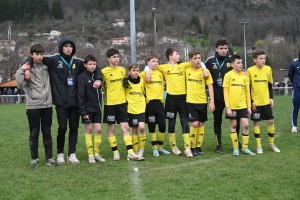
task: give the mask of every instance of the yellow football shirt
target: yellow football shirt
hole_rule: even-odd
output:
[[[209,77],[205,81],[204,77],[204,73],[202,68],[196,69],[188,68],[185,73],[186,77],[187,93],[186,102],[190,103],[199,104],[206,104],[207,102],[207,98],[206,85],[210,84],[214,84],[213,83],[212,77],[209,71],[208,72]]]
[[[160,100],[163,104],[164,102],[164,98],[163,94],[164,90],[164,78],[162,73],[156,70],[154,71],[150,70],[151,80],[149,83],[145,83],[145,89],[146,99],[146,103],[147,103],[151,100]],[[141,72],[140,75],[141,79],[144,79],[145,77],[145,72]]]
[[[270,97],[269,92],[268,83],[273,83],[272,71],[271,67],[265,65],[261,68],[259,68],[255,66],[250,67],[247,71],[249,75],[251,91],[251,95],[252,99],[255,103],[257,106],[261,106],[266,105],[270,103]]]
[[[249,92],[249,79],[245,74],[244,76],[244,72],[237,73],[233,70],[232,70],[228,72],[227,72],[224,77],[223,86],[224,88],[228,88],[229,102],[229,107],[232,109],[242,109],[247,108],[246,92]]]
[[[104,103],[106,105],[116,105],[121,104],[126,102],[125,94],[125,90],[123,86],[123,80],[126,75],[126,71],[122,67],[116,66],[118,67],[114,68],[107,66],[101,70],[102,72],[103,83],[105,96]]]
[[[183,63],[172,65],[170,63],[158,65],[157,70],[163,73],[164,76],[166,80],[167,86],[167,93],[173,95],[179,95],[186,94],[185,74],[185,70],[188,68],[191,68],[192,64],[189,62],[185,62]]]
[[[128,81],[130,86],[128,87],[130,88],[125,88],[126,99],[128,104],[127,109],[128,113],[134,114],[138,114],[145,113],[146,104],[144,94],[144,83],[143,79],[140,79],[140,83],[136,84],[131,83],[133,82]]]

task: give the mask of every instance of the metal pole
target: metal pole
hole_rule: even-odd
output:
[[[153,14],[154,28],[154,42],[155,52],[156,50],[156,44],[157,40],[156,31],[156,8],[152,7]]]
[[[134,0],[130,0],[130,32],[131,40],[130,38],[131,52],[131,63],[136,63],[136,34],[135,17],[135,2]]]
[[[243,25],[244,35],[244,66],[246,71],[247,67],[247,56],[246,53],[247,55],[246,48],[246,24],[247,26],[248,22],[241,22],[241,25]]]

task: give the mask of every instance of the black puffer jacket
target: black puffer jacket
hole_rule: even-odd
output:
[[[68,63],[70,63],[76,51],[76,47],[74,42],[72,38],[65,35],[60,41],[58,46],[59,54],[51,55],[44,55],[43,62],[49,69],[51,87],[53,104],[63,107],[67,108],[68,107],[77,107],[77,78],[84,70],[85,72],[84,61],[81,59],[74,59],[70,66],[70,71],[67,64],[63,60],[63,59]],[[71,43],[73,47],[73,50],[70,56],[65,55],[63,52],[63,45],[67,43]],[[102,81],[101,69],[97,67],[94,73],[95,73],[94,80],[98,80]],[[72,77],[73,85],[71,86],[68,85],[68,78]],[[32,64],[32,61],[30,56],[27,60],[29,59]]]
[[[93,84],[94,82],[93,78],[94,74],[89,72],[86,69],[86,71],[79,75],[78,78],[77,83],[78,103],[79,113],[82,117],[90,113],[95,113],[93,112],[101,111],[101,107],[102,97],[101,91],[102,90],[93,88]]]
[[[224,102],[223,89],[223,87],[218,85],[217,79],[219,78],[219,71],[222,79],[223,81],[224,79],[225,74],[231,70],[232,70],[232,67],[230,65],[230,57],[229,50],[227,54],[225,57],[218,56],[220,55],[216,52],[215,51],[215,55],[208,58],[205,62],[205,64],[207,68],[210,72],[212,76],[213,82],[214,96],[214,100],[216,101],[220,101]],[[222,65],[222,66],[221,71],[220,69],[217,62],[216,58],[217,58],[220,65]],[[224,62],[223,66],[222,64]]]

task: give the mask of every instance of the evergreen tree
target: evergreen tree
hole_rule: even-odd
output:
[[[64,16],[61,4],[59,0],[55,0],[52,5],[52,16],[56,19],[64,19]]]

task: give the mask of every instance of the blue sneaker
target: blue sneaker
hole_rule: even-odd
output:
[[[247,155],[255,156],[256,154],[252,152],[247,148],[246,148],[242,150],[244,154],[249,154]]]
[[[161,147],[162,148],[158,148],[158,152],[163,154],[168,155],[170,154],[170,152],[166,150]]]
[[[239,156],[239,148],[234,148],[233,153],[234,156]]]
[[[158,157],[159,155],[158,149],[156,148],[154,148],[153,151],[153,156]]]

